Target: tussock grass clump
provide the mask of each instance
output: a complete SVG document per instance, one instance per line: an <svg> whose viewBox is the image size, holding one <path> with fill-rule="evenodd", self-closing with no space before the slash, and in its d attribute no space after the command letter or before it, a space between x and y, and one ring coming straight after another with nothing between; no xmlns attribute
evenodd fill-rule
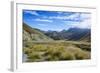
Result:
<svg viewBox="0 0 100 73"><path fill-rule="evenodd" d="M91 51L91 45L89 44L90 45L82 44L77 44L75 45L83 50L90 51Z"/></svg>
<svg viewBox="0 0 100 73"><path fill-rule="evenodd" d="M23 49L25 54L27 54L28 58L27 56L28 60L26 61L30 62L34 62L45 61L58 61L62 60L60 61L67 60L77 60L90 59L90 51L84 50L80 47L77 47L77 45L73 44L70 43L66 44L63 42L64 43L59 42L55 43L51 44L53 43L48 44L50 43L44 43L46 44L42 43L33 43L33 45L31 44L27 45L29 46Z"/></svg>

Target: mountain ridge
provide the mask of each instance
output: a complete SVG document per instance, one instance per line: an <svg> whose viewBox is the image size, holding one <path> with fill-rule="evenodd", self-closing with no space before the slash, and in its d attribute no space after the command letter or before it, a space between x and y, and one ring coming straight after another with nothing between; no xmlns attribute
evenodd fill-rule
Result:
<svg viewBox="0 0 100 73"><path fill-rule="evenodd" d="M24 23L23 24L23 41L41 41L52 40L52 39L43 34L39 29L37 29L33 28L28 25Z"/></svg>
<svg viewBox="0 0 100 73"><path fill-rule="evenodd" d="M61 31L43 31L39 29L35 28L33 28L30 26L24 23L23 24L23 36L24 36L23 40L26 41L24 40L29 41L47 41L51 40L49 41L54 40L64 40L68 41L66 40L79 41L85 41L90 42L91 36L91 30L89 29L73 28L69 28L71 29L65 30L65 29Z"/></svg>
<svg viewBox="0 0 100 73"><path fill-rule="evenodd" d="M63 30L59 32L55 31L51 31L45 32L46 35L56 40L61 40L59 39L63 40L61 39L66 40L75 40L73 41L81 40L79 39L83 40L89 36L90 38L91 33L90 29L86 29L76 28L71 28L67 30ZM87 39L87 41L90 41L90 39ZM84 37L84 39L81 39L82 38ZM88 35L87 36L87 37L84 36Z"/></svg>

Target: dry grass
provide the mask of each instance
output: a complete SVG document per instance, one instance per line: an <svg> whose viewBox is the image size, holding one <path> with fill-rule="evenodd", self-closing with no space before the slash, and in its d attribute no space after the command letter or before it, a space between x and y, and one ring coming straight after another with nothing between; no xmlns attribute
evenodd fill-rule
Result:
<svg viewBox="0 0 100 73"><path fill-rule="evenodd" d="M85 47L86 45L86 49L88 45L88 49L91 49L89 44L86 44L82 45L82 42L81 45L79 44L74 43L74 44L70 42L71 43L67 42L60 42L60 41L55 43L53 42L48 43L50 42L47 43L36 43L38 42L34 43L27 44L27 48L26 46L23 50L26 55L27 53L28 59L27 61L30 62L46 61L55 61L70 60L77 60L90 59L91 55L90 57L90 50L83 50L85 49L84 45Z"/></svg>

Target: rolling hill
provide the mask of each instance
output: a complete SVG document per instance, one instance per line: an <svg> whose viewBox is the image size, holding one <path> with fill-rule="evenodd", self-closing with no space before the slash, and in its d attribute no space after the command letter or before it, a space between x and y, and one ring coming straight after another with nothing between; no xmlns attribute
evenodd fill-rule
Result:
<svg viewBox="0 0 100 73"><path fill-rule="evenodd" d="M23 41L28 41L26 42L35 41L50 41L54 39L49 38L49 37L42 33L43 32L38 29L34 28L33 28L28 25L24 23L23 24Z"/></svg>

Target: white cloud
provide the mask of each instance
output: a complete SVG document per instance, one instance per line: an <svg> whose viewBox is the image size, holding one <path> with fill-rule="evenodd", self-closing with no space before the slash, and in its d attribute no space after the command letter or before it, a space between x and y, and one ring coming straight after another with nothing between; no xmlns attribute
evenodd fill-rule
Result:
<svg viewBox="0 0 100 73"><path fill-rule="evenodd" d="M86 28L90 29L91 27L91 20L89 19L87 19L81 22L74 22L70 24L65 24L70 28L75 28L73 27L82 28Z"/></svg>
<svg viewBox="0 0 100 73"><path fill-rule="evenodd" d="M51 19L55 19L68 20L74 20L72 21L77 20L78 16L79 18L79 13L76 13L68 16L67 15L65 16L51 16L47 18Z"/></svg>
<svg viewBox="0 0 100 73"><path fill-rule="evenodd" d="M81 13L81 18L84 19L90 19L91 18L91 14L89 13Z"/></svg>
<svg viewBox="0 0 100 73"><path fill-rule="evenodd" d="M79 25L78 23L76 27L83 28L91 28L91 23L90 19L86 19L88 20L84 20L83 22L79 22Z"/></svg>
<svg viewBox="0 0 100 73"><path fill-rule="evenodd" d="M29 10L25 11L25 13L28 13L34 15L38 15L36 16L40 15L35 11L27 11Z"/></svg>
<svg viewBox="0 0 100 73"><path fill-rule="evenodd" d="M78 18L79 20L80 14L81 13L76 13L74 14L73 14L67 17L67 19L76 20Z"/></svg>
<svg viewBox="0 0 100 73"><path fill-rule="evenodd" d="M60 20L65 19L66 19L66 16L51 16L47 18L52 19L62 19Z"/></svg>
<svg viewBox="0 0 100 73"><path fill-rule="evenodd" d="M87 14L83 13L85 14L81 14L81 18L83 21L78 23L76 26L76 27L83 28L91 28L91 14Z"/></svg>
<svg viewBox="0 0 100 73"><path fill-rule="evenodd" d="M73 22L71 21L70 23L68 22L69 21L64 21L64 23L68 23L70 24L68 24L65 24L69 26L69 28L79 27L77 28L91 28L91 14L83 13L80 14L80 20L82 21L77 22ZM74 15L69 16L69 18L75 18L79 15L76 14Z"/></svg>
<svg viewBox="0 0 100 73"><path fill-rule="evenodd" d="M46 24L38 24L36 25L43 26L49 26Z"/></svg>
<svg viewBox="0 0 100 73"><path fill-rule="evenodd" d="M54 22L52 20L42 19L35 19L35 21L47 22Z"/></svg>
<svg viewBox="0 0 100 73"><path fill-rule="evenodd" d="M56 13L60 14L64 14L64 12L58 12L60 11L56 12Z"/></svg>
<svg viewBox="0 0 100 73"><path fill-rule="evenodd" d="M90 17L90 14L88 13L74 13L76 14L72 14L68 16L69 15L63 16L51 16L47 18L52 19L57 19L64 20L68 20L71 21L69 20L73 21L77 21L77 20L81 21L87 19L91 18Z"/></svg>

